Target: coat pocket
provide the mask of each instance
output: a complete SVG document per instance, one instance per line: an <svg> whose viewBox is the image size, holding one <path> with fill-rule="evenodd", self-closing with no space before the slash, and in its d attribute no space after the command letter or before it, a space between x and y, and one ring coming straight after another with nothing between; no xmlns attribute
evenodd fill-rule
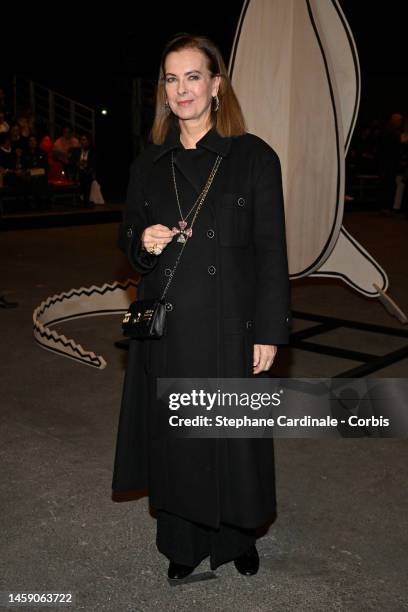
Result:
<svg viewBox="0 0 408 612"><path fill-rule="evenodd" d="M247 247L250 242L252 221L249 196L245 193L238 192L224 193L221 199L219 211L219 243L221 247Z"/></svg>

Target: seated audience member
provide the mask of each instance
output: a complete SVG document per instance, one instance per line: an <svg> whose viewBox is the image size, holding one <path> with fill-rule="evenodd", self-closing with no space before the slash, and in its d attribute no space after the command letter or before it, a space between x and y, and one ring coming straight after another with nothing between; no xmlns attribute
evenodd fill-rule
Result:
<svg viewBox="0 0 408 612"><path fill-rule="evenodd" d="M48 133L44 134L39 143L39 147L41 151L45 154L47 158L48 168L48 182L51 184L56 184L60 183L63 176L63 172L64 168L63 164L55 159L53 153L54 142Z"/></svg>
<svg viewBox="0 0 408 612"><path fill-rule="evenodd" d="M393 210L396 187L396 177L399 170L401 155L401 135L403 123L403 115L399 113L392 113L379 136L378 149L378 162L380 182L380 188L379 192L382 207L380 211L383 215L390 216Z"/></svg>
<svg viewBox="0 0 408 612"><path fill-rule="evenodd" d="M35 116L31 106L27 106L23 108L18 112L18 118L17 120L20 124L22 128L26 128L28 134L28 130L32 134L36 133L35 122Z"/></svg>
<svg viewBox="0 0 408 612"><path fill-rule="evenodd" d="M89 200L92 182L95 178L96 166L95 150L91 142L91 138L88 135L84 134L80 138L80 148L73 150L71 155L70 168L71 177L76 181L80 183L82 196L84 205L88 207L92 205Z"/></svg>
<svg viewBox="0 0 408 612"><path fill-rule="evenodd" d="M80 147L79 141L74 135L73 130L71 126L65 126L62 131L62 136L60 137L54 142L53 153L54 158L64 164L64 166L68 169L71 154L73 150Z"/></svg>
<svg viewBox="0 0 408 612"><path fill-rule="evenodd" d="M7 122L5 117L5 113L2 111L0 111L0 133L8 133L10 128L9 124Z"/></svg>
<svg viewBox="0 0 408 612"><path fill-rule="evenodd" d="M45 133L40 140L39 144L39 148L48 156L48 155L52 154L52 152L54 144L52 139L48 133Z"/></svg>
<svg viewBox="0 0 408 612"><path fill-rule="evenodd" d="M11 140L11 146L13 150L20 148L24 150L27 146L27 140L23 138L22 139L21 133L20 126L16 123L10 127L9 135Z"/></svg>
<svg viewBox="0 0 408 612"><path fill-rule="evenodd" d="M18 197L24 197L25 193L25 175L23 163L23 149L19 148L12 150L10 138L8 134L0 134L0 165L1 185L4 187L12 188Z"/></svg>
<svg viewBox="0 0 408 612"><path fill-rule="evenodd" d="M19 148L26 149L28 144L28 140L30 133L27 124L25 123L25 119L20 117L12 125L10 129L9 134L11 138L11 145L13 149Z"/></svg>
<svg viewBox="0 0 408 612"><path fill-rule="evenodd" d="M11 162L8 161L11 160L12 152L11 141L9 133L0 133L0 166L6 168L11 166L7 165Z"/></svg>
<svg viewBox="0 0 408 612"><path fill-rule="evenodd" d="M36 136L30 136L28 144L28 148L23 154L22 162L26 178L26 184L30 193L33 197L36 206L40 208L44 208L48 199L48 162L46 154L42 151L38 144Z"/></svg>
<svg viewBox="0 0 408 612"><path fill-rule="evenodd" d="M4 113L5 119L9 124L11 123L12 119L12 109L8 103L5 89L2 87L0 87L0 113Z"/></svg>
<svg viewBox="0 0 408 612"><path fill-rule="evenodd" d="M14 163L15 157L12 150L10 137L8 133L0 133L0 172L3 186L13 186L14 179L13 174Z"/></svg>
<svg viewBox="0 0 408 612"><path fill-rule="evenodd" d="M41 150L46 155L48 164L48 184L56 186L73 185L73 181L69 179L65 170L66 166L55 158L53 153L54 143L52 139L48 133L44 133L39 143L39 147Z"/></svg>
<svg viewBox="0 0 408 612"><path fill-rule="evenodd" d="M37 175L37 176L42 175L47 173L48 167L48 163L46 154L44 153L38 145L37 136L30 136L28 143L28 147L24 154L24 166L26 170L42 170L43 172L33 173Z"/></svg>
<svg viewBox="0 0 408 612"><path fill-rule="evenodd" d="M7 113L7 109L6 96L5 91L3 87L1 87L0 90L0 112Z"/></svg>
<svg viewBox="0 0 408 612"><path fill-rule="evenodd" d="M40 139L38 139L38 146L41 151L46 156L49 169L51 168L52 163L58 163L54 159L53 152L54 142L51 137L48 133L44 133Z"/></svg>
<svg viewBox="0 0 408 612"><path fill-rule="evenodd" d="M20 136L24 143L28 145L28 141L29 137L33 134L33 132L32 126L29 119L25 114L21 114L18 118L17 121L18 126L19 124L20 130Z"/></svg>

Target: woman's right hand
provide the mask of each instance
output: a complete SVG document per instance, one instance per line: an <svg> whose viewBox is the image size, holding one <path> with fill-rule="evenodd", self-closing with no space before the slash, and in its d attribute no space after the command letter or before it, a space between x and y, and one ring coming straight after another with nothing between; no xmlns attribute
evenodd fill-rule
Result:
<svg viewBox="0 0 408 612"><path fill-rule="evenodd" d="M143 247L147 250L151 249L155 244L163 250L173 238L176 232L165 226L161 224L156 224L146 228L143 232L141 238Z"/></svg>

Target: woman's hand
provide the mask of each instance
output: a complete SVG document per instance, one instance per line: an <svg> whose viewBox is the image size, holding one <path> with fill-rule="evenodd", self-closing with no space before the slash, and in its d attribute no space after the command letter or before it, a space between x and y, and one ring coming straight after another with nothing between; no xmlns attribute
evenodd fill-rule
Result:
<svg viewBox="0 0 408 612"><path fill-rule="evenodd" d="M172 239L175 234L175 232L169 228L163 225L159 224L155 224L146 228L143 232L141 238L143 246L146 250L151 249L155 244L163 250Z"/></svg>
<svg viewBox="0 0 408 612"><path fill-rule="evenodd" d="M277 345L272 345L254 344L253 357L253 373L254 375L258 374L262 371L266 371L270 369L272 365L277 352Z"/></svg>

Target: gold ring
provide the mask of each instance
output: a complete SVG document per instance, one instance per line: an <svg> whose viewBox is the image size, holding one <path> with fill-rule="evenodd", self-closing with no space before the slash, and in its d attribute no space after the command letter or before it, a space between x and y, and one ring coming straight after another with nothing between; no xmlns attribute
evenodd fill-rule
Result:
<svg viewBox="0 0 408 612"><path fill-rule="evenodd" d="M156 243L149 249L149 253L156 255L158 255L162 253L162 249Z"/></svg>

